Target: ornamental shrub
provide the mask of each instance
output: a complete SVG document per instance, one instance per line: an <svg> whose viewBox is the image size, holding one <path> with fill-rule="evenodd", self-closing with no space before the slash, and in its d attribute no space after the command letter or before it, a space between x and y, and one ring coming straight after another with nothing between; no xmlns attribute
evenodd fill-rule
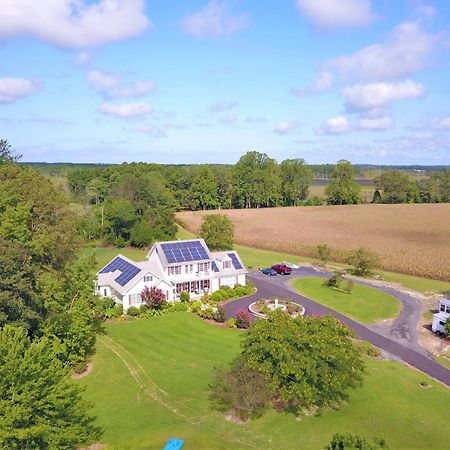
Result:
<svg viewBox="0 0 450 450"><path fill-rule="evenodd" d="M242 286L236 286L233 290L237 298L238 297L242 297L250 294L251 292L249 288Z"/></svg>
<svg viewBox="0 0 450 450"><path fill-rule="evenodd" d="M140 295L142 300L149 308L154 309L161 309L165 306L166 300L165 296L162 290L154 287L150 288L145 286Z"/></svg>
<svg viewBox="0 0 450 450"><path fill-rule="evenodd" d="M226 323L229 329L230 328L237 328L237 323L235 318L232 318L228 319Z"/></svg>
<svg viewBox="0 0 450 450"><path fill-rule="evenodd" d="M245 310L238 310L236 313L236 322L237 328L246 329L250 327L251 321L251 317L249 312Z"/></svg>
<svg viewBox="0 0 450 450"><path fill-rule="evenodd" d="M187 303L183 302L173 302L169 304L164 310L166 313L177 312L184 312L189 310L189 306Z"/></svg>
<svg viewBox="0 0 450 450"><path fill-rule="evenodd" d="M226 319L226 314L225 309L223 305L218 305L214 313L214 319L215 321L220 323L224 323Z"/></svg>
<svg viewBox="0 0 450 450"><path fill-rule="evenodd" d="M218 289L218 290L211 294L210 296L211 300L217 303L218 302L223 301L228 299L228 295L227 292L222 289Z"/></svg>
<svg viewBox="0 0 450 450"><path fill-rule="evenodd" d="M214 319L214 311L212 307L210 306L208 306L202 310L198 313L203 319L212 320Z"/></svg>
<svg viewBox="0 0 450 450"><path fill-rule="evenodd" d="M140 309L134 306L130 306L127 310L127 315L133 317L139 316L140 314Z"/></svg>
<svg viewBox="0 0 450 450"><path fill-rule="evenodd" d="M380 438L374 438L372 442L367 441L365 438L357 435L348 434L342 435L335 433L330 443L326 448L326 450L341 450L345 449L352 450L371 450L388 449L387 445L385 440Z"/></svg>
<svg viewBox="0 0 450 450"><path fill-rule="evenodd" d="M189 292L185 291L183 291L182 293L181 291L180 297L180 301L183 302L189 302L190 298L190 296Z"/></svg>

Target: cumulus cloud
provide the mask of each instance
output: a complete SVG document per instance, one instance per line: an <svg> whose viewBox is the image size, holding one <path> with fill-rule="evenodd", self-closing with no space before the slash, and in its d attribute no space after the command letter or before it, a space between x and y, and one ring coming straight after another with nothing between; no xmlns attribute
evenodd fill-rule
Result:
<svg viewBox="0 0 450 450"><path fill-rule="evenodd" d="M185 33L197 38L219 38L228 36L246 27L248 22L248 15L242 13L233 15L230 10L229 3L225 1L213 0L208 3L200 10L183 18L181 22L181 28Z"/></svg>
<svg viewBox="0 0 450 450"><path fill-rule="evenodd" d="M352 130L348 119L344 116L338 116L328 120L323 124L319 130L318 134L339 134L346 133Z"/></svg>
<svg viewBox="0 0 450 450"><path fill-rule="evenodd" d="M375 17L370 0L337 0L333 1L327 0L297 0L297 5L300 11L309 19L320 26L327 28L346 28L362 26L366 25L372 21Z"/></svg>
<svg viewBox="0 0 450 450"><path fill-rule="evenodd" d="M416 83L411 80L405 80L397 82L358 83L352 86L344 88L343 93L346 103L346 110L352 112L377 108L384 107L395 101L420 97L424 94L425 88L422 84Z"/></svg>
<svg viewBox="0 0 450 450"><path fill-rule="evenodd" d="M221 112L235 108L238 104L238 101L234 100L230 101L224 100L221 100L217 101L212 105L208 108L213 112Z"/></svg>
<svg viewBox="0 0 450 450"><path fill-rule="evenodd" d="M276 123L273 129L273 133L277 134L277 135L281 136L285 135L289 133L293 130L298 128L300 125L298 122L294 121L290 122L280 122Z"/></svg>
<svg viewBox="0 0 450 450"><path fill-rule="evenodd" d="M145 7L145 0L38 0L2 0L0 12L0 37L6 38L18 36L32 37L65 48L78 48L89 47L139 36L151 24L144 11Z"/></svg>
<svg viewBox="0 0 450 450"><path fill-rule="evenodd" d="M92 88L104 97L109 99L120 98L131 98L142 97L155 88L155 84L152 80L142 81L137 81L129 85L125 85L121 77L116 74L99 70L92 70L87 73L87 79Z"/></svg>
<svg viewBox="0 0 450 450"><path fill-rule="evenodd" d="M394 124L390 116L382 116L380 117L372 118L368 117L364 117L360 118L357 124L357 129L362 130L376 131L380 131L393 128Z"/></svg>
<svg viewBox="0 0 450 450"><path fill-rule="evenodd" d="M20 78L4 77L6 78L0 78L0 103L12 103L22 98L38 93L42 89L41 83L32 80Z"/></svg>
<svg viewBox="0 0 450 450"><path fill-rule="evenodd" d="M324 71L318 74L314 79L313 84L310 88L304 89L290 88L288 92L295 96L300 97L311 95L315 95L328 90L333 87L334 77L330 72Z"/></svg>
<svg viewBox="0 0 450 450"><path fill-rule="evenodd" d="M350 55L344 55L330 60L323 65L328 70L334 70L345 78L376 81L398 79L412 74L420 70L425 66L427 57L432 51L437 40L437 36L429 34L422 30L419 22L405 22L400 24L393 30L385 43L370 45Z"/></svg>
<svg viewBox="0 0 450 450"><path fill-rule="evenodd" d="M138 103L118 104L104 103L99 106L98 110L104 114L120 118L136 118L146 116L152 112L152 107L145 103Z"/></svg>
<svg viewBox="0 0 450 450"><path fill-rule="evenodd" d="M387 115L377 116L367 115L369 116L360 116L358 120L354 121L350 121L346 116L339 116L329 119L322 125L318 131L318 134L331 135L342 134L357 131L380 131L393 128L394 124L391 118Z"/></svg>

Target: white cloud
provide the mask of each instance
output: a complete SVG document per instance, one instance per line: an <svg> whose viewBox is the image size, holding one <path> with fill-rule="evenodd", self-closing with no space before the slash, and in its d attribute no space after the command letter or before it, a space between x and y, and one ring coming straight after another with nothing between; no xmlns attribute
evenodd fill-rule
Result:
<svg viewBox="0 0 450 450"><path fill-rule="evenodd" d="M221 100L216 102L208 108L214 112L221 112L235 108L238 104L238 101L234 100L231 101Z"/></svg>
<svg viewBox="0 0 450 450"><path fill-rule="evenodd" d="M277 134L280 136L285 135L292 131L292 130L297 129L300 125L298 122L294 121L290 122L280 122L276 123L273 129L273 133Z"/></svg>
<svg viewBox="0 0 450 450"><path fill-rule="evenodd" d="M41 83L31 80L20 78L5 77L7 78L0 78L0 103L11 103L22 98L35 94L41 90Z"/></svg>
<svg viewBox="0 0 450 450"><path fill-rule="evenodd" d="M350 55L344 55L326 62L323 66L328 70L336 70L342 77L363 80L388 80L401 78L412 74L422 69L426 63L426 58L432 51L437 40L436 36L428 34L421 29L419 22L405 22L398 25L391 33L389 38L385 43L370 45Z"/></svg>
<svg viewBox="0 0 450 450"><path fill-rule="evenodd" d="M91 62L94 57L94 53L87 51L81 51L76 55L74 59L75 63L81 66L83 66L87 65Z"/></svg>
<svg viewBox="0 0 450 450"><path fill-rule="evenodd" d="M232 123L237 121L237 116L234 114L227 114L229 115L222 116L220 119L222 122L227 123Z"/></svg>
<svg viewBox="0 0 450 450"><path fill-rule="evenodd" d="M309 19L320 26L328 28L346 28L362 26L366 25L372 21L374 17L370 0L297 0L297 5L300 11Z"/></svg>
<svg viewBox="0 0 450 450"><path fill-rule="evenodd" d="M65 48L78 48L89 47L139 36L151 24L144 11L145 7L145 0L43 0L2 0L0 11L0 37L7 38L17 36L23 36L32 37Z"/></svg>
<svg viewBox="0 0 450 450"><path fill-rule="evenodd" d="M416 98L421 96L425 93L425 88L422 84L416 83L411 80L390 83L386 82L370 83L360 83L344 88L343 92L346 102L346 109L350 112L366 110L388 106L391 102L406 99Z"/></svg>
<svg viewBox="0 0 450 450"><path fill-rule="evenodd" d="M437 117L420 120L414 123L407 128L417 130L423 130L423 129L427 130L431 129L446 130L450 130L450 116L446 117Z"/></svg>
<svg viewBox="0 0 450 450"><path fill-rule="evenodd" d="M104 114L120 118L135 118L144 116L150 114L152 111L152 107L145 103L114 104L108 103L104 103L99 106L98 110Z"/></svg>
<svg viewBox="0 0 450 450"><path fill-rule="evenodd" d="M291 88L289 91L292 95L300 97L310 95L315 95L333 88L334 78L330 72L324 71L319 73L318 73L313 82L313 86L309 88L305 89L301 89Z"/></svg>
<svg viewBox="0 0 450 450"><path fill-rule="evenodd" d="M87 73L87 79L89 83L93 88L95 90L106 98L112 99L117 98L131 98L142 97L155 88L154 82L150 80L144 81L137 81L130 85L125 85L119 75L112 73L99 70L92 70Z"/></svg>
<svg viewBox="0 0 450 450"><path fill-rule="evenodd" d="M228 36L246 27L248 20L247 14L240 14L234 15L230 12L229 3L225 1L212 0L200 10L183 18L181 22L181 27L184 32L194 37L201 38L218 38Z"/></svg>
<svg viewBox="0 0 450 450"><path fill-rule="evenodd" d="M344 116L337 116L326 121L319 130L319 134L339 134L346 133L352 130L348 119Z"/></svg>
<svg viewBox="0 0 450 450"><path fill-rule="evenodd" d="M390 116L382 116L381 117L373 118L363 117L359 119L357 126L358 130L380 131L392 128L395 126Z"/></svg>

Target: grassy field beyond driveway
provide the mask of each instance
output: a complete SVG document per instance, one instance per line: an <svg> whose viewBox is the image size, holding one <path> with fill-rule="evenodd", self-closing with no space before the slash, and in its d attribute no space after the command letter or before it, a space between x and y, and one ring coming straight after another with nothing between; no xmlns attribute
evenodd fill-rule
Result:
<svg viewBox="0 0 450 450"><path fill-rule="evenodd" d="M238 354L243 333L209 325L190 313L174 313L164 316L127 322L109 323L105 325L107 335L99 337L92 373L78 382L86 387L85 398L93 403L97 422L105 431L102 441L112 449L161 449L172 435L185 439L185 449L323 449L335 432L348 432L370 437L385 437L391 449L440 449L448 439L448 427L439 425L450 401L450 391L421 373L395 362L367 360L367 372L362 387L349 391L349 401L338 410L325 411L321 416L302 416L298 419L292 415L269 411L261 418L244 425L238 425L226 421L222 414L211 409L208 397L208 386L212 380L214 368L226 365Z"/></svg>
<svg viewBox="0 0 450 450"><path fill-rule="evenodd" d="M336 290L324 285L324 278L310 278L294 279L291 284L296 288L299 293L353 319L363 323L373 323L379 320L393 318L397 316L401 309L401 303L393 297L383 292L376 289L355 283L353 292L350 294Z"/></svg>

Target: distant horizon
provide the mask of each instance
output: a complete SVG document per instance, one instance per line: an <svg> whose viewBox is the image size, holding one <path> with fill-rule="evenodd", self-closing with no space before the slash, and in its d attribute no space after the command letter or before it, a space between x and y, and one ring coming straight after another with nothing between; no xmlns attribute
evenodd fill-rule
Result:
<svg viewBox="0 0 450 450"><path fill-rule="evenodd" d="M28 162L77 162L118 164L124 161L151 161L161 164L208 163L233 164L248 150L257 150L279 160L302 158L310 164L347 159L356 164L413 165L450 165L450 3L439 0L291 0L276 3L253 0L203 0L155 2L148 0L20 0L3 0L0 15L0 54L5 64L0 65L0 139L6 139Z"/></svg>

